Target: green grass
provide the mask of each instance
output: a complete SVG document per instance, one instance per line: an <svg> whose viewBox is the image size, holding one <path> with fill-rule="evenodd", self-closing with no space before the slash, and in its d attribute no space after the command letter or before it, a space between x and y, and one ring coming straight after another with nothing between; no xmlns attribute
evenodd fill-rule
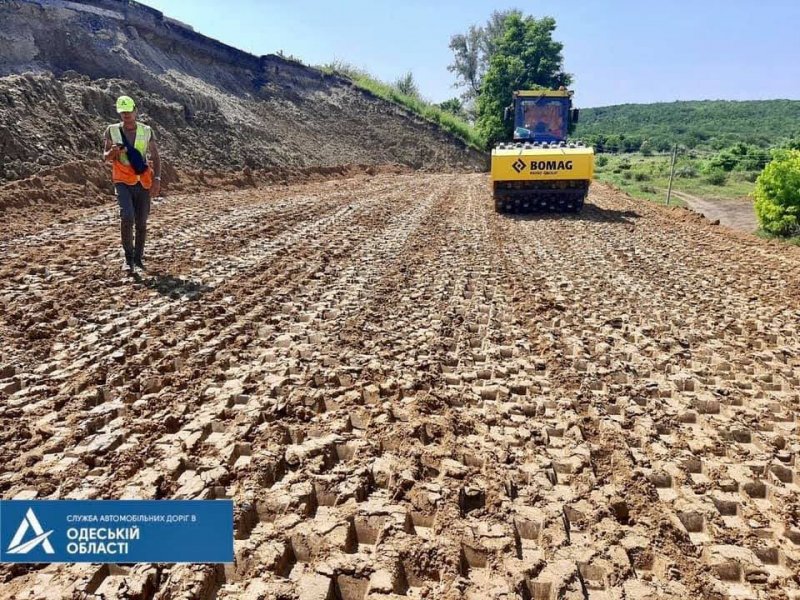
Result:
<svg viewBox="0 0 800 600"><path fill-rule="evenodd" d="M613 185L635 197L664 203L669 183L671 156L667 155L644 156L635 153L620 155L601 154L597 155L596 179ZM710 182L713 175L705 172L704 163L710 156L697 155L679 157L676 163L676 176L673 181L673 190L697 196L709 198L730 199L753 196L755 173L733 171L729 173L724 173L724 182L717 184ZM678 205L686 204L673 195L670 202ZM608 163L599 167L606 159Z"/></svg>
<svg viewBox="0 0 800 600"><path fill-rule="evenodd" d="M608 183L624 191L634 197L661 203L665 202L669 179L671 156L667 155L645 156L638 154L628 154L620 155L598 154L595 160L601 164L606 161L606 165L596 166L595 179ZM676 173L683 173L680 177L676 176L673 182L673 189L703 198L734 199L752 195L755 185L754 181L756 173L734 171L726 173L725 181L719 186L711 183L707 174L703 170L703 161L709 157L702 155L691 157L680 157L676 162ZM800 246L800 235L787 238L773 235L759 229L755 235L764 239L776 240L793 245ZM685 202L673 195L670 203L679 206L686 206Z"/></svg>
<svg viewBox="0 0 800 600"><path fill-rule="evenodd" d="M485 142L477 132L468 122L449 112L443 110L437 106L420 98L401 93L393 85L380 81L364 70L339 61L317 67L320 71L348 78L357 86L383 99L400 105L458 137L474 149L483 152L485 151Z"/></svg>
<svg viewBox="0 0 800 600"><path fill-rule="evenodd" d="M756 235L761 238L771 240L777 240L782 242L800 247L800 236L790 237L782 237L771 234L761 229L756 231Z"/></svg>

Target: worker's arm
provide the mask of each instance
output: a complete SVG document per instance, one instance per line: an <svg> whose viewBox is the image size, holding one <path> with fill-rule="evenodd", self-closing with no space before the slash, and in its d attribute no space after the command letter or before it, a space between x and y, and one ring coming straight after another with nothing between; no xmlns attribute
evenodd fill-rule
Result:
<svg viewBox="0 0 800 600"><path fill-rule="evenodd" d="M161 188L161 162L160 157L155 139L151 137L148 148L152 164L154 178L153 183L150 189L150 197L154 198L159 196Z"/></svg>

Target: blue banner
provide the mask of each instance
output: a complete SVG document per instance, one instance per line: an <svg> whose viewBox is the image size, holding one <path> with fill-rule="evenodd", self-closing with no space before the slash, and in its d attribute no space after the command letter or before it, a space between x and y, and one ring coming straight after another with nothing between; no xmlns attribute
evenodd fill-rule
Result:
<svg viewBox="0 0 800 600"><path fill-rule="evenodd" d="M31 563L233 563L233 501L227 500L0 500L0 562Z"/></svg>

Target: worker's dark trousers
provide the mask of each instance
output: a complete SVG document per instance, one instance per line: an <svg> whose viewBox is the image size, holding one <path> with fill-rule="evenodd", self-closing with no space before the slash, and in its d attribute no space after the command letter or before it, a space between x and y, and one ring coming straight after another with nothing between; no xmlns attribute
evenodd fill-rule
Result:
<svg viewBox="0 0 800 600"><path fill-rule="evenodd" d="M145 244L147 220L150 212L150 202L149 191L143 188L140 182L133 186L121 183L115 183L116 194L120 210L121 226L121 240L127 262L133 259L139 260L143 258ZM133 234L134 223L136 234L134 247Z"/></svg>

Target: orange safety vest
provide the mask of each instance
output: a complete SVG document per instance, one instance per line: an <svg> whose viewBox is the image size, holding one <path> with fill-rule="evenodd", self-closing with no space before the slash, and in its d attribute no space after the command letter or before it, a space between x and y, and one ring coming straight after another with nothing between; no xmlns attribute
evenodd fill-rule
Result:
<svg viewBox="0 0 800 600"><path fill-rule="evenodd" d="M153 178L153 170L149 166L145 172L139 175L135 172L128 159L126 150L123 149L118 159L114 160L112 164L112 179L114 183L123 183L129 185L135 185L139 183L146 189L151 189ZM149 126L137 123L136 139L133 146L146 158L152 131ZM122 145L122 123L109 126L110 136L114 144Z"/></svg>

